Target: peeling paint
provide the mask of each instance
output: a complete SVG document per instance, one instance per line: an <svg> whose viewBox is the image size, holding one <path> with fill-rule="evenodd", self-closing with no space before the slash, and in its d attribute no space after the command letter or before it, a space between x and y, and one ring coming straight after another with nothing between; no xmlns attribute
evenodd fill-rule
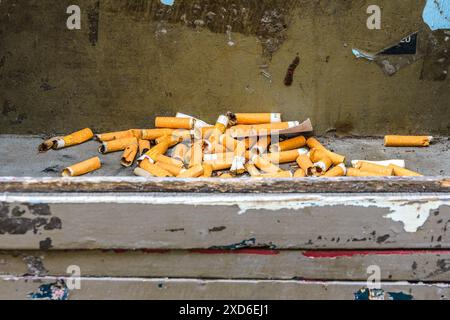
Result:
<svg viewBox="0 0 450 320"><path fill-rule="evenodd" d="M355 300L359 301L376 300L391 300L398 301L413 300L413 296L405 293L403 292L385 292L384 290L380 289L375 289L363 288L354 294L355 298Z"/></svg>
<svg viewBox="0 0 450 320"><path fill-rule="evenodd" d="M37 300L68 300L69 296L69 290L64 280L58 280L57 282L48 284L44 284L39 287L37 292L28 294L30 299Z"/></svg>
<svg viewBox="0 0 450 320"><path fill-rule="evenodd" d="M450 194L421 194L375 195L335 194L331 195L305 194L300 195L284 194L268 194L263 196L248 194L218 194L213 197L208 194L196 194L196 198L185 194L173 194L157 195L153 194L137 195L89 194L63 195L65 194L49 195L37 194L27 195L1 194L0 199L4 203L30 202L35 204L44 203L53 204L64 203L81 204L94 203L143 204L164 205L218 206L235 206L239 209L238 214L242 215L252 210L268 210L272 211L285 210L301 210L320 207L337 207L376 208L389 211L383 218L402 223L405 231L411 233L415 233L425 224L432 213L443 206L450 206Z"/></svg>
<svg viewBox="0 0 450 320"><path fill-rule="evenodd" d="M450 29L450 2L447 0L428 0L424 9L423 16L424 21L433 31L441 29Z"/></svg>

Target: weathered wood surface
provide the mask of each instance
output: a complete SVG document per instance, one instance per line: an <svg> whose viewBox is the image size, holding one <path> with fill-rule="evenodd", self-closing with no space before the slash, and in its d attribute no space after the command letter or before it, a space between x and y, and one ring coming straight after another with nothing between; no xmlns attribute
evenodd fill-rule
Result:
<svg viewBox="0 0 450 320"><path fill-rule="evenodd" d="M297 280L304 279L322 281L365 281L372 273L373 265L380 269L380 281L448 282L450 278L450 250L414 251L400 250L378 251L291 251L246 249L233 251L215 250L196 250L178 251L150 250L128 251L124 250L94 251L4 252L0 253L0 275L27 276L67 276L68 266L79 266L82 277L190 278L207 279L258 279Z"/></svg>
<svg viewBox="0 0 450 320"><path fill-rule="evenodd" d="M206 194L6 194L0 195L0 249L12 250L85 249L240 249L244 248L305 249L450 249L450 194L339 194L329 195L307 194L279 194L275 195L237 194L216 195Z"/></svg>
<svg viewBox="0 0 450 320"><path fill-rule="evenodd" d="M399 177L381 178L348 178L350 177L323 179L255 179L174 179L169 178L161 179L149 179L128 177L118 178L72 178L68 179L58 178L16 178L0 177L0 192L28 193L69 192L83 192L87 193L98 192L122 192L135 193L140 192L145 193L152 192L171 193L255 193L259 194L296 193L404 193L409 192L450 193L450 177L423 177L403 178Z"/></svg>
<svg viewBox="0 0 450 320"><path fill-rule="evenodd" d="M95 299L122 300L126 299L133 300L162 300L166 299L209 300L213 299L224 300L264 300L268 299L293 300L315 300L336 299L345 300L366 299L369 294L366 282L326 282L263 280L209 280L187 279L154 279L132 278L80 278L81 290L69 290L64 283L58 283L61 290L68 293L67 298L73 300L87 300ZM450 299L450 286L445 284L414 284L403 282L395 282L393 283L381 283L381 289L371 291L373 295L379 299L394 300L446 300ZM8 300L13 299L26 299L51 298L48 289L56 285L59 279L50 277L44 278L37 278L2 276L0 280L0 299ZM73 283L72 280L66 279L65 283Z"/></svg>

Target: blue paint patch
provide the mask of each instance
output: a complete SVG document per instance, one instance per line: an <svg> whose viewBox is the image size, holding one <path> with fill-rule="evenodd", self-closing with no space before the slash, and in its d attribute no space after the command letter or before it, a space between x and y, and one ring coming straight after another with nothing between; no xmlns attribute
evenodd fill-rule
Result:
<svg viewBox="0 0 450 320"><path fill-rule="evenodd" d="M250 248L255 246L256 244L256 239L254 238L250 238L252 239L245 240L239 243L234 244L226 246L215 246L208 249L215 250L236 250Z"/></svg>
<svg viewBox="0 0 450 320"><path fill-rule="evenodd" d="M172 6L173 6L173 5L175 1L176 0L161 0L161 3L165 5Z"/></svg>
<svg viewBox="0 0 450 320"><path fill-rule="evenodd" d="M69 290L64 280L60 280L55 283L45 284L40 286L37 292L29 294L29 298L36 300L50 300L59 301L68 300L69 296Z"/></svg>
<svg viewBox="0 0 450 320"><path fill-rule="evenodd" d="M446 0L427 0L427 2L423 13L423 17L424 21L433 31L443 29L450 29L450 1Z"/></svg>
<svg viewBox="0 0 450 320"><path fill-rule="evenodd" d="M413 300L413 296L402 292L394 293L396 292L388 292L388 295L390 300L399 301L409 301Z"/></svg>
<svg viewBox="0 0 450 320"><path fill-rule="evenodd" d="M361 301L378 300L384 300L384 298L385 292L381 289L372 289L364 288L353 294L355 297L356 302L357 301Z"/></svg>

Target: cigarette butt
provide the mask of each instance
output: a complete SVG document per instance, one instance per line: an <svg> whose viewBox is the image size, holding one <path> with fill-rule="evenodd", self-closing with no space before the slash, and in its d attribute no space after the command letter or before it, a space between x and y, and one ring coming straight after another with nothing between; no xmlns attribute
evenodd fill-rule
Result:
<svg viewBox="0 0 450 320"><path fill-rule="evenodd" d="M290 122L286 122L274 123L255 125L241 125L235 126L229 129L228 132L232 137L237 138L242 138L254 136L265 136L274 134L280 131L292 128L299 125L299 121L294 121Z"/></svg>
<svg viewBox="0 0 450 320"><path fill-rule="evenodd" d="M224 134L229 124L229 119L227 116L221 115L218 119L208 139L212 144L219 143L220 137L220 136Z"/></svg>
<svg viewBox="0 0 450 320"><path fill-rule="evenodd" d="M211 165L209 164L203 164L204 172L202 177L205 178L211 178L213 173L213 169Z"/></svg>
<svg viewBox="0 0 450 320"><path fill-rule="evenodd" d="M141 139L145 140L149 140L152 141L165 136L169 136L172 135L175 130L173 129L149 129L147 130L142 130Z"/></svg>
<svg viewBox="0 0 450 320"><path fill-rule="evenodd" d="M209 138L214 131L215 127L213 126L207 126L209 127L195 128L193 133L194 137L196 140L200 140L205 139L205 140L209 139Z"/></svg>
<svg viewBox="0 0 450 320"><path fill-rule="evenodd" d="M261 174L254 164L248 163L245 166L246 171L250 174L251 177L259 177Z"/></svg>
<svg viewBox="0 0 450 320"><path fill-rule="evenodd" d="M306 174L304 170L300 168L300 169L297 170L294 174L294 178L302 178L306 177Z"/></svg>
<svg viewBox="0 0 450 320"><path fill-rule="evenodd" d="M100 159L97 157L95 157L90 159L74 165L64 169L62 173L63 178L64 177L74 177L83 175L94 171L100 169L102 165Z"/></svg>
<svg viewBox="0 0 450 320"><path fill-rule="evenodd" d="M331 159L334 165L338 165L345 162L345 156L340 155L336 153L330 151L323 147L321 149L320 147L318 148L311 149L310 154L311 159L313 162L317 162L321 160L322 158L327 157Z"/></svg>
<svg viewBox="0 0 450 320"><path fill-rule="evenodd" d="M245 165L246 161L245 157L241 156L235 156L232 161L232 165L230 171L235 174L242 174L246 172Z"/></svg>
<svg viewBox="0 0 450 320"><path fill-rule="evenodd" d="M358 160L354 160L352 161L352 165L355 169L357 167L358 163L363 162L371 163L383 166L387 166L394 165L403 168L407 167L406 166L406 164L405 160L395 160L377 161Z"/></svg>
<svg viewBox="0 0 450 320"><path fill-rule="evenodd" d="M179 141L186 141L188 142L192 141L193 137L193 132L189 130L179 129L180 130L175 130L172 134L175 139Z"/></svg>
<svg viewBox="0 0 450 320"><path fill-rule="evenodd" d="M205 162L212 161L213 161L232 160L234 157L234 152L229 152L225 153L221 153L209 154L204 154L203 159Z"/></svg>
<svg viewBox="0 0 450 320"><path fill-rule="evenodd" d="M164 170L165 170L175 177L179 175L183 172L187 170L182 167L176 166L168 163L162 162L156 162L155 165L156 165Z"/></svg>
<svg viewBox="0 0 450 320"><path fill-rule="evenodd" d="M296 161L299 167L305 172L307 176L309 176L313 175L312 169L314 166L314 165L310 158L306 154L302 154L297 157Z"/></svg>
<svg viewBox="0 0 450 320"><path fill-rule="evenodd" d="M189 168L191 168L202 164L203 160L203 155L204 155L203 151L204 145L204 140L200 140L193 143L190 150L190 157Z"/></svg>
<svg viewBox="0 0 450 320"><path fill-rule="evenodd" d="M121 165L125 167L131 167L133 164L136 158L138 151L138 145L134 144L132 145L130 145L125 149L121 159Z"/></svg>
<svg viewBox="0 0 450 320"><path fill-rule="evenodd" d="M162 154L156 156L155 161L156 162L168 164L180 168L184 167L184 163L176 159L168 157Z"/></svg>
<svg viewBox="0 0 450 320"><path fill-rule="evenodd" d="M56 137L43 142L39 147L39 152L46 152L52 149L57 150L81 144L90 140L94 137L92 130L87 128L80 131L76 132L64 137Z"/></svg>
<svg viewBox="0 0 450 320"><path fill-rule="evenodd" d="M354 177L369 177L386 176L375 172L363 171L359 169L352 168L348 168L347 171L347 176Z"/></svg>
<svg viewBox="0 0 450 320"><path fill-rule="evenodd" d="M270 152L273 153L291 150L298 149L303 147L306 146L306 139L303 135L298 137L286 140L277 144L273 144L270 148Z"/></svg>
<svg viewBox="0 0 450 320"><path fill-rule="evenodd" d="M96 135L96 139L100 141L101 142L107 142L115 140L118 140L130 138L136 137L135 136L132 130L125 130L127 131L122 131L106 133Z"/></svg>
<svg viewBox="0 0 450 320"><path fill-rule="evenodd" d="M346 168L345 164L339 164L341 165L336 166L327 172L325 173L324 177L337 177L346 176L347 172L347 168Z"/></svg>
<svg viewBox="0 0 450 320"><path fill-rule="evenodd" d="M220 179L232 179L235 177L230 174L226 173L219 176Z"/></svg>
<svg viewBox="0 0 450 320"><path fill-rule="evenodd" d="M428 147L433 140L433 137L429 136L398 136L393 135L389 136L385 136L385 146L388 147Z"/></svg>
<svg viewBox="0 0 450 320"><path fill-rule="evenodd" d="M392 164L388 166L393 169L394 173L395 176L408 177L412 177L416 176L416 177L420 176L424 176L419 173L403 168Z"/></svg>
<svg viewBox="0 0 450 320"><path fill-rule="evenodd" d="M198 128L210 127L212 125L210 125L203 121L199 119L192 116L181 113L177 113L176 116L178 118L185 118L194 119L195 121L195 127Z"/></svg>
<svg viewBox="0 0 450 320"><path fill-rule="evenodd" d="M227 148L218 142L212 144L208 141L209 142L211 146L210 150L207 150L210 152L206 152L206 150L205 149L205 153L228 153L230 151ZM205 141L207 141L206 139Z"/></svg>
<svg viewBox="0 0 450 320"><path fill-rule="evenodd" d="M173 177L173 175L169 172L154 164L150 162L150 160L146 158L139 164L140 168L148 172L155 177L163 178L168 177Z"/></svg>
<svg viewBox="0 0 450 320"><path fill-rule="evenodd" d="M194 128L195 120L191 118L187 118L167 117L157 117L155 120L155 127L158 128L179 129L185 129L190 130Z"/></svg>
<svg viewBox="0 0 450 320"><path fill-rule="evenodd" d="M143 156L137 161L141 161L144 159L149 159L150 162L156 162L159 155L163 155L167 152L171 145L172 140L168 138L163 140L163 141L152 148Z"/></svg>
<svg viewBox="0 0 450 320"><path fill-rule="evenodd" d="M222 146L231 151L235 151L239 144L242 143L242 142L226 134L224 134L220 136L219 141Z"/></svg>
<svg viewBox="0 0 450 320"><path fill-rule="evenodd" d="M262 156L270 161L275 164L283 164L288 163L295 162L299 156L299 155L304 154L305 154L304 149L299 149L295 150L285 151L277 153L272 153Z"/></svg>
<svg viewBox="0 0 450 320"><path fill-rule="evenodd" d="M124 151L128 146L133 145L138 145L138 141L134 136L133 138L129 138L114 140L106 142L103 142L99 149L99 152L103 154L111 153L113 152Z"/></svg>
<svg viewBox="0 0 450 320"><path fill-rule="evenodd" d="M233 115L235 119L237 125L254 125L272 123L280 123L281 121L281 114L279 113L238 113Z"/></svg>
<svg viewBox="0 0 450 320"><path fill-rule="evenodd" d="M181 178L197 178L203 175L204 173L204 169L202 165L197 165L185 171L176 177Z"/></svg>
<svg viewBox="0 0 450 320"><path fill-rule="evenodd" d="M374 172L382 176L390 176L394 175L394 169L392 168L371 163L365 162L359 162L356 167L356 169L360 169L362 171L370 172Z"/></svg>
<svg viewBox="0 0 450 320"><path fill-rule="evenodd" d="M311 149L327 150L316 138L312 137L308 139L307 140L307 146Z"/></svg>
<svg viewBox="0 0 450 320"><path fill-rule="evenodd" d="M190 150L188 146L184 144L179 144L173 149L172 158L179 161L183 163L185 162L186 156L189 151Z"/></svg>
<svg viewBox="0 0 450 320"><path fill-rule="evenodd" d="M261 155L266 153L268 149L271 142L271 137L269 136L262 136L258 138L257 137L257 142L252 146L251 147L251 151L255 154ZM253 138L246 138L251 140Z"/></svg>
<svg viewBox="0 0 450 320"><path fill-rule="evenodd" d="M219 157L218 159L214 160L205 161L204 164L211 165L214 171L228 170L231 169L231 168L233 164L233 157Z"/></svg>
<svg viewBox="0 0 450 320"><path fill-rule="evenodd" d="M151 142L148 140L144 140L140 139L138 142L139 146L139 155L141 156L148 152L151 148Z"/></svg>
<svg viewBox="0 0 450 320"><path fill-rule="evenodd" d="M260 178L267 178L278 179L289 178L293 178L293 176L292 172L288 171L279 171L281 172L273 173L262 174L261 173Z"/></svg>
<svg viewBox="0 0 450 320"><path fill-rule="evenodd" d="M254 156L252 159L252 163L259 169L265 172L266 173L271 173L273 174L282 171L279 167L270 162L268 159L258 156Z"/></svg>
<svg viewBox="0 0 450 320"><path fill-rule="evenodd" d="M325 174L333 164L332 160L329 157L325 156L319 161L315 163L314 164L312 171L314 175L320 176Z"/></svg>
<svg viewBox="0 0 450 320"><path fill-rule="evenodd" d="M140 177L149 178L153 178L154 176L147 171L139 167L138 167L133 170L135 171L133 171L136 176Z"/></svg>

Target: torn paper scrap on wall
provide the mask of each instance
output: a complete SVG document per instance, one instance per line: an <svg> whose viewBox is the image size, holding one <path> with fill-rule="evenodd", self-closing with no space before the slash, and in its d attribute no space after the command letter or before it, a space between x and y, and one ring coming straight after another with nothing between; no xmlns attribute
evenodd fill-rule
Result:
<svg viewBox="0 0 450 320"><path fill-rule="evenodd" d="M436 31L434 30L450 29L450 1L446 0L427 0L427 2L423 14L423 18L425 23L429 26L431 30Z"/></svg>

